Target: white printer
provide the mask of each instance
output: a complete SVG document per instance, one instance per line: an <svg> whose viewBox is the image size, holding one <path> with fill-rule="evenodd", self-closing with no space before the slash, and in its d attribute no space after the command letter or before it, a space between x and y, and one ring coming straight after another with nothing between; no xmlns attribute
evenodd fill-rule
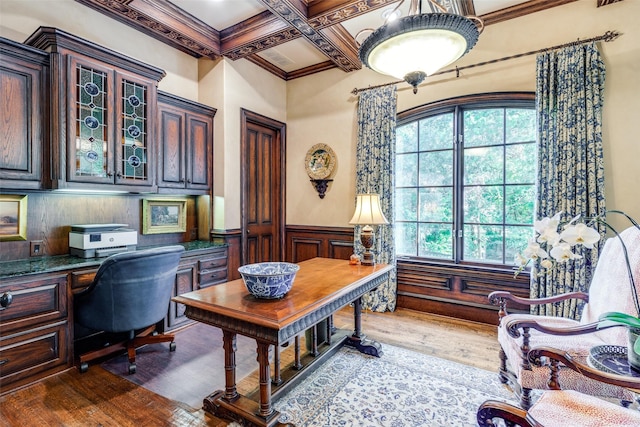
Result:
<svg viewBox="0 0 640 427"><path fill-rule="evenodd" d="M128 224L83 224L79 225L71 225L71 230L69 234L69 246L70 254L76 256L83 258L105 257L120 252L132 251L136 249L138 232L134 230L126 228Z"/></svg>

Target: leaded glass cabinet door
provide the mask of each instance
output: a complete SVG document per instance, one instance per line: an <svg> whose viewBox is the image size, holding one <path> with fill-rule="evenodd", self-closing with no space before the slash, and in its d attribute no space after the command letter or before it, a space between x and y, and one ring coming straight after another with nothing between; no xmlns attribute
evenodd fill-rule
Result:
<svg viewBox="0 0 640 427"><path fill-rule="evenodd" d="M114 110L113 99L114 89L113 72L99 64L89 61L82 61L72 57L68 70L70 83L69 88L69 96L67 152L67 181L99 183L114 183L114 172L111 146L114 138Z"/></svg>
<svg viewBox="0 0 640 427"><path fill-rule="evenodd" d="M118 90L115 102L116 106L117 127L114 147L116 179L115 184L140 185L151 185L153 181L155 168L152 164L154 144L154 134L155 128L152 116L155 112L155 88L152 83L124 74L116 73L116 86Z"/></svg>
<svg viewBox="0 0 640 427"><path fill-rule="evenodd" d="M150 118L155 112L155 86L153 82L109 68L85 58L71 57L69 69L70 87L67 154L67 181L74 182L129 185L128 186L153 186L152 148L150 143L154 136L154 123Z"/></svg>

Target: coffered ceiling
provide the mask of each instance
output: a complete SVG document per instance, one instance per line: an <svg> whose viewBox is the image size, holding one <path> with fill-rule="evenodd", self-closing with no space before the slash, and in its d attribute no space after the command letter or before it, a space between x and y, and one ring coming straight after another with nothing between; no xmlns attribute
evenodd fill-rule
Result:
<svg viewBox="0 0 640 427"><path fill-rule="evenodd" d="M365 28L375 29L383 24L382 14L397 7L399 0L75 0L195 57L208 57L214 59L223 56L233 60L245 58L283 79L287 80L337 67L347 73L363 67L358 58L358 44L355 37L366 36ZM576 0L435 0L451 13L479 16L488 25L561 5ZM422 12L435 11L429 1L422 0ZM410 1L406 0L398 9L406 16ZM617 0L592 0L600 5Z"/></svg>

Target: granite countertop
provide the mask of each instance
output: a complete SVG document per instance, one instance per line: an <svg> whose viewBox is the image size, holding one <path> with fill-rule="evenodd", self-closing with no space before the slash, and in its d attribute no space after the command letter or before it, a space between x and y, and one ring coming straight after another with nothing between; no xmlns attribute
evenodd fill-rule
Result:
<svg viewBox="0 0 640 427"><path fill-rule="evenodd" d="M61 255L57 256L34 257L27 259L0 262L0 280L15 277L32 274L47 273L72 269L91 268L97 267L106 258L82 258L71 255ZM226 246L225 244L203 241L193 241L189 242L177 243L185 247L185 251L190 252L200 250ZM147 247L138 247L139 250L149 248Z"/></svg>

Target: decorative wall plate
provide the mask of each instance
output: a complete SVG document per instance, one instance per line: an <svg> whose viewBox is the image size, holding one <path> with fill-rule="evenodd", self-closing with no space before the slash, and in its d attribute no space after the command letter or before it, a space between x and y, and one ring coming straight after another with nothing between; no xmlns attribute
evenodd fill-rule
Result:
<svg viewBox="0 0 640 427"><path fill-rule="evenodd" d="M305 159L305 168L308 175L311 179L326 179L332 174L336 165L336 156L333 150L326 144L319 143L311 147L307 153Z"/></svg>

